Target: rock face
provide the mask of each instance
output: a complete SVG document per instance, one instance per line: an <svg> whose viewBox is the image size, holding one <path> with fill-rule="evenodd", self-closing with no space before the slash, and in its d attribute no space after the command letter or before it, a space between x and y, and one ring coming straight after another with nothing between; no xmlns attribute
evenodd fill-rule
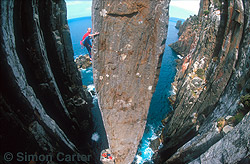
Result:
<svg viewBox="0 0 250 164"><path fill-rule="evenodd" d="M193 43L195 44L196 40L197 42L199 35L198 37L199 26L201 26L199 22L198 16L192 16L186 20L181 26L180 24L178 35L180 36L178 42L173 43L169 45L172 49L173 49L178 53L183 56L186 56L190 51L190 50L195 48L193 44Z"/></svg>
<svg viewBox="0 0 250 164"><path fill-rule="evenodd" d="M168 0L157 1L143 0L134 1L132 0L118 1L109 0L105 1L101 0L93 0L92 12L93 20L93 30L101 33L95 40L93 44L93 65L94 81L98 95L99 105L102 111L104 123L108 138L110 149L115 158L115 163L131 163L133 160L140 140L141 140L144 130L151 98L155 88L158 79L162 56L164 50L167 31L168 19Z"/></svg>
<svg viewBox="0 0 250 164"><path fill-rule="evenodd" d="M92 64L92 63L90 59L89 55L85 54L87 55L81 55L75 59L75 63L76 63L78 69L85 69L93 65Z"/></svg>
<svg viewBox="0 0 250 164"><path fill-rule="evenodd" d="M91 100L87 91L82 88L80 75L73 60L73 52L69 29L67 24L66 13L66 6L64 0L45 0L41 1L33 0L28 1L22 0L2 0L0 3L0 29L1 57L0 64L1 72L0 77L1 81L0 104L0 121L2 126L0 132L0 140L1 148L0 163L3 163L3 153L8 152L15 153L19 151L33 154L56 155L57 152L70 153L82 153L87 155L91 155L89 144L89 138L91 137L92 125L90 112ZM16 163L14 161L9 163Z"/></svg>
<svg viewBox="0 0 250 164"><path fill-rule="evenodd" d="M179 29L182 24L182 21L180 20L178 20L175 27L178 29Z"/></svg>
<svg viewBox="0 0 250 164"><path fill-rule="evenodd" d="M176 92L174 106L174 111L169 115L164 129L161 136L163 140L163 146L154 156L154 163L230 163L245 162L249 161L249 122L249 113L245 115L245 113L249 112L249 108L241 115L242 106L246 107L241 98L245 95L249 95L250 89L250 73L249 69L250 63L250 34L249 21L250 23L249 1L245 0L217 1L211 0L202 0L199 15L194 22L194 17L188 19L182 26L186 26L184 30L180 28L181 34L179 41L173 44L172 48L181 50L179 51L184 57L177 68L177 72L173 86ZM241 122L234 127L222 125L216 120L220 119L235 119ZM226 126L222 129L224 130L218 130L218 126ZM240 116L244 117L242 122ZM234 116L230 118L227 116Z"/></svg>

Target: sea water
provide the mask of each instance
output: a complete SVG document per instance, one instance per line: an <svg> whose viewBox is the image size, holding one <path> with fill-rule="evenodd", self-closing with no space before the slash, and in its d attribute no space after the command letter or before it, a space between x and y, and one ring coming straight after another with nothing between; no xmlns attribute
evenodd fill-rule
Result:
<svg viewBox="0 0 250 164"><path fill-rule="evenodd" d="M151 162L151 158L154 153L150 147L150 142L157 138L160 134L161 130L163 126L161 120L165 118L168 112L171 111L171 107L170 103L168 99L172 92L171 84L174 80L174 77L176 73L176 63L177 55L168 45L178 40L178 34L177 36L178 31L175 27L177 21L182 19L172 17L169 19L168 34L166 42L166 46L163 57L162 62L161 69L158 82L156 88L155 92L153 95L148 113L147 122L143 137L139 146L138 145L138 150L135 158L134 163L139 164L143 164L143 162Z"/></svg>
<svg viewBox="0 0 250 164"><path fill-rule="evenodd" d="M153 154L153 152L149 146L151 141L157 137L162 127L161 121L171 109L171 106L168 98L171 94L171 83L173 82L176 71L176 64L175 59L177 59L177 55L168 45L178 40L178 31L175 27L176 22L181 19L175 18L170 18L169 23L168 30L168 34L167 38L165 51L163 57L161 69L158 83L156 89L151 101L147 122L144 134L138 149L136 157L134 163L141 164L146 161L150 161ZM82 17L84 18L69 19L68 22L70 29L74 53L74 58L87 53L86 49L81 49L80 42L81 38L86 32L88 27L91 27L91 17ZM105 131L102 120L100 111L98 107L98 103L97 96L93 94L93 100L94 106L92 110L93 117L95 124L94 130L96 131L92 135L93 145L95 145L98 154L102 149L106 149L108 145ZM82 81L83 85L86 85L89 91L95 91L93 83L93 76L92 67L81 70Z"/></svg>

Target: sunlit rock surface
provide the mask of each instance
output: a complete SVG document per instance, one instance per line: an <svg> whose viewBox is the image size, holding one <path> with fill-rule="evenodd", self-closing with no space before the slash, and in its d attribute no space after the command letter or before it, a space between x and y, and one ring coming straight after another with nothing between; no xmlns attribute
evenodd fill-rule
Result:
<svg viewBox="0 0 250 164"><path fill-rule="evenodd" d="M245 0L217 1L211 0L202 0L198 18L193 17L188 19L182 26L186 26L183 30L180 26L181 34L179 41L173 44L172 48L180 50L184 57L177 67L177 72L173 86L176 92L174 105L174 111L170 115L161 136L163 140L163 146L154 156L155 163L186 163L190 162L195 163L230 163L245 162L249 161L249 127L249 107L245 108L246 104L243 103L242 96L249 95L250 89L250 73L249 69L250 63L250 53L249 8L249 1ZM239 122L237 125L230 122L236 120Z"/></svg>
<svg viewBox="0 0 250 164"><path fill-rule="evenodd" d="M147 115L151 98L158 80L162 56L164 51L168 24L168 0L156 1L144 0L132 1L134 0L116 1L110 0L106 1L100 0L94 0L92 8L93 30L101 33L95 38L92 51L93 55L93 68L94 80L98 97L100 109L101 109L111 151L115 157L115 162L120 164L129 163L133 161L139 142L142 137L146 123Z"/></svg>

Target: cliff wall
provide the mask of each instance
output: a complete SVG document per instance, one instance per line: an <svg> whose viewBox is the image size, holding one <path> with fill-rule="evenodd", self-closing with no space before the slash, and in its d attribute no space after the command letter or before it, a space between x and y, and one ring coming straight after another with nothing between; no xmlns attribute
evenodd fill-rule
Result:
<svg viewBox="0 0 250 164"><path fill-rule="evenodd" d="M4 152L27 152L30 154L35 154L54 155L58 152L69 153L82 153L87 155L91 155L89 141L92 131L92 126L90 109L91 105L91 97L87 91L82 88L81 79L80 75L73 60L73 52L69 28L67 23L66 14L66 6L64 0L45 0L41 1L33 0L28 1L24 0L2 0L0 3L0 42L1 46L0 75L1 82L0 103L0 110L1 114L0 119L1 124L0 137L1 152L0 163L4 163L3 158ZM15 164L15 161L10 162Z"/></svg>
<svg viewBox="0 0 250 164"><path fill-rule="evenodd" d="M100 35L96 37L93 46L93 68L94 80L99 102L99 106L102 112L105 127L111 151L116 159L115 162L123 164L132 162L136 153L139 142L142 138L147 118L148 111L153 92L154 92L158 79L162 56L164 51L167 32L168 18L168 0L157 1L143 0L139 0L135 1L131 0L120 1L116 0L93 0L92 12L93 26L94 32L99 31Z"/></svg>
<svg viewBox="0 0 250 164"><path fill-rule="evenodd" d="M163 145L154 156L155 163L242 163L249 162L249 123L249 106L245 101L249 102L250 82L250 73L249 69L250 55L249 1L245 0L216 1L212 0L202 0L199 15L189 18L180 29L180 40L176 43L172 44L172 47L184 56L177 68L177 72L174 83L172 84L176 94L171 97L174 102L174 110L165 121L165 127L162 132L161 139Z"/></svg>

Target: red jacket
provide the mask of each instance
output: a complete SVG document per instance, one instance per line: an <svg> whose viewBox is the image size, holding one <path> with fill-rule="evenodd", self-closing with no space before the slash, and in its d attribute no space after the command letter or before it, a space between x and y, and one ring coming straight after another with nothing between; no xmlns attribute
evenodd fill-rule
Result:
<svg viewBox="0 0 250 164"><path fill-rule="evenodd" d="M90 35L90 32L86 32L88 33L85 33L82 39L82 41L84 41L86 37Z"/></svg>

